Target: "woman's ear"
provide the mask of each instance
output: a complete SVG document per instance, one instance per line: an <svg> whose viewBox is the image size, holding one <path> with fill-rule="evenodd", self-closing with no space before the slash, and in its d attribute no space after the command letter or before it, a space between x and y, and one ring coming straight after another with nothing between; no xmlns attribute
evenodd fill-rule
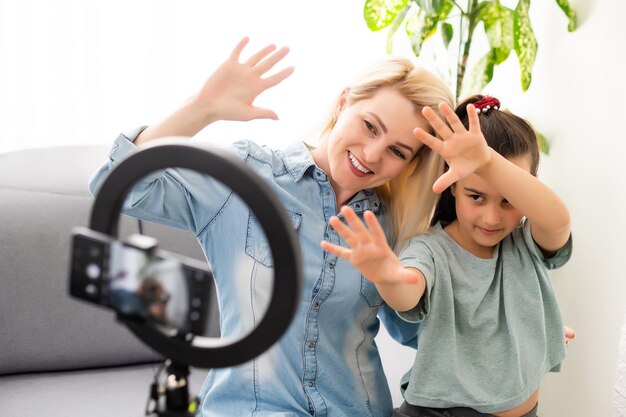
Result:
<svg viewBox="0 0 626 417"><path fill-rule="evenodd" d="M345 87L341 93L337 101L336 107L334 112L333 115L334 120L336 121L336 120L343 109L347 103L347 95L348 95L350 91L349 87Z"/></svg>
<svg viewBox="0 0 626 417"><path fill-rule="evenodd" d="M342 91L340 95L340 101L343 101L342 106L347 100L347 96L350 92L350 88L349 87L345 87Z"/></svg>
<svg viewBox="0 0 626 417"><path fill-rule="evenodd" d="M456 184L457 183L453 183L449 188L450 188L450 193L451 191L452 196L456 198L455 192Z"/></svg>

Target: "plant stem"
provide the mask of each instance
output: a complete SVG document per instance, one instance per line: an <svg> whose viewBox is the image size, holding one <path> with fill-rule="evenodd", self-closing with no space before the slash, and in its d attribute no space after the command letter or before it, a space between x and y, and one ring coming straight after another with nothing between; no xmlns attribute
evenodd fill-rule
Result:
<svg viewBox="0 0 626 417"><path fill-rule="evenodd" d="M465 13L460 5L454 0L450 0L453 4L455 6L462 12L460 13Z"/></svg>
<svg viewBox="0 0 626 417"><path fill-rule="evenodd" d="M459 59L458 66L456 88L456 100L458 101L460 95L470 50L473 34L476 24L472 19L472 12L478 4L478 0L468 0L468 11L461 16L460 28L461 26L460 42L463 46L463 52ZM468 19L467 38L463 44L463 35L462 33L463 21L466 17ZM459 52L460 54L461 47L459 47Z"/></svg>

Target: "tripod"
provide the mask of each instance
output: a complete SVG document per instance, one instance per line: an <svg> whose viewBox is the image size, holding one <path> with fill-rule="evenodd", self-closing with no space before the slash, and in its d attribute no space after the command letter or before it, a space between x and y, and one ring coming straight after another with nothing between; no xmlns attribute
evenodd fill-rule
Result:
<svg viewBox="0 0 626 417"><path fill-rule="evenodd" d="M193 417L198 406L199 401L197 397L190 400L188 376L190 372L188 366L175 363L168 359L166 359L155 376L155 380L150 387L150 394L146 408L146 415L156 417ZM158 380L164 367L166 371L166 374L162 381Z"/></svg>

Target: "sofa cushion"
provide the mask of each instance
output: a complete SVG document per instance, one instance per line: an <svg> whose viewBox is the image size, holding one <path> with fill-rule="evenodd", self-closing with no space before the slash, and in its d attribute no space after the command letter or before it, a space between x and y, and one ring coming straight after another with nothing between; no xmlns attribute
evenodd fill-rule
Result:
<svg viewBox="0 0 626 417"><path fill-rule="evenodd" d="M116 322L113 312L68 297L68 284L70 233L74 226L88 226L91 207L94 200L87 190L88 177L107 159L108 146L66 146L18 151L0 155L0 332L0 374L122 365L156 360L158 356L140 342L123 326ZM154 225L149 228L152 235L166 244L165 249L200 259L204 258L194 237L185 233ZM120 220L120 236L138 232L138 221L123 215ZM217 316L214 311L209 318L212 335L218 333Z"/></svg>

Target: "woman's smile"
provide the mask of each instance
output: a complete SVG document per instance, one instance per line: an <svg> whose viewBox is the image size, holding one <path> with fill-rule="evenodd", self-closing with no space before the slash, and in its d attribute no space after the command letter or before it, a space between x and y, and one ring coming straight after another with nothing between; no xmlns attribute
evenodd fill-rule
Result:
<svg viewBox="0 0 626 417"><path fill-rule="evenodd" d="M367 175L373 175L374 173L349 151L347 153L349 162L349 166L352 172L359 177L363 177Z"/></svg>

